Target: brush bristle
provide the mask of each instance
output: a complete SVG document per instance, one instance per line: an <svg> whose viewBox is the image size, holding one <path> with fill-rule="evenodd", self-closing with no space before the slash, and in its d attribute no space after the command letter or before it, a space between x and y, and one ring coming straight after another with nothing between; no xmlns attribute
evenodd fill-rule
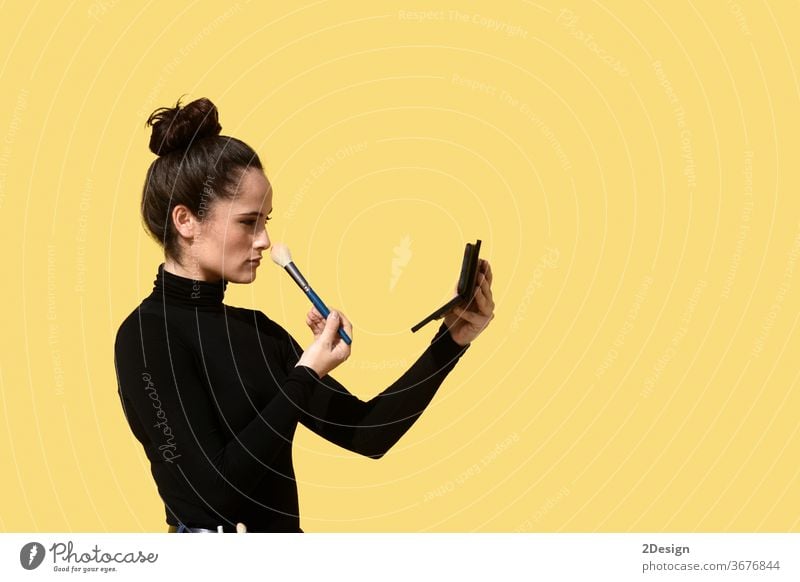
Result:
<svg viewBox="0 0 800 582"><path fill-rule="evenodd" d="M282 268L289 264L292 261L290 252L287 246L281 243L277 243L270 249L270 254L273 261Z"/></svg>

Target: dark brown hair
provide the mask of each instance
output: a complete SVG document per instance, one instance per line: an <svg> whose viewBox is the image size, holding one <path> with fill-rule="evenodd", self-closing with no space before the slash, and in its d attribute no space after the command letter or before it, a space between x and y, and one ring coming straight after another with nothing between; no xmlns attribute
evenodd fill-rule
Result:
<svg viewBox="0 0 800 582"><path fill-rule="evenodd" d="M148 118L145 127L153 126L149 144L150 150L159 156L148 169L142 195L141 212L146 228L156 241L163 246L166 254L180 263L180 251L177 232L171 217L175 205L185 205L201 222L217 199L227 199L232 197L243 172L250 168L263 169L260 159L252 148L236 138L220 135L221 127L216 106L207 98L200 98L181 107L180 100L171 108L163 107L155 110Z"/></svg>

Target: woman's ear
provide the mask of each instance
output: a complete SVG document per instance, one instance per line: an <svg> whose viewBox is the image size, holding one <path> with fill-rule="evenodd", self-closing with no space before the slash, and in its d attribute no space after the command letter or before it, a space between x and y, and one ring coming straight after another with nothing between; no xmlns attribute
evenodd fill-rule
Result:
<svg viewBox="0 0 800 582"><path fill-rule="evenodd" d="M184 238L189 239L193 239L196 234L197 220L189 209L184 205L176 205L171 212L171 218L178 233Z"/></svg>

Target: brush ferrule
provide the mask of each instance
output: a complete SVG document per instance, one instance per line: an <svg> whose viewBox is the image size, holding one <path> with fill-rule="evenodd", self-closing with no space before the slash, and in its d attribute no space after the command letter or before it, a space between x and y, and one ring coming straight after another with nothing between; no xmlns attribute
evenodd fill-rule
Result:
<svg viewBox="0 0 800 582"><path fill-rule="evenodd" d="M293 262L289 262L285 267L285 269L290 275L301 289L303 289L306 293L310 288L310 286Z"/></svg>

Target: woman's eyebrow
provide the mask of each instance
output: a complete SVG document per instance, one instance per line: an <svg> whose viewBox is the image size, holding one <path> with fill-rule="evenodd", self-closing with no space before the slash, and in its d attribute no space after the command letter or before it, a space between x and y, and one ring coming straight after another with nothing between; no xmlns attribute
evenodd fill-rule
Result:
<svg viewBox="0 0 800 582"><path fill-rule="evenodd" d="M248 212L240 213L239 216L262 216L262 213L259 211L250 211ZM271 210L267 213L267 215L271 213L273 209L269 209Z"/></svg>

